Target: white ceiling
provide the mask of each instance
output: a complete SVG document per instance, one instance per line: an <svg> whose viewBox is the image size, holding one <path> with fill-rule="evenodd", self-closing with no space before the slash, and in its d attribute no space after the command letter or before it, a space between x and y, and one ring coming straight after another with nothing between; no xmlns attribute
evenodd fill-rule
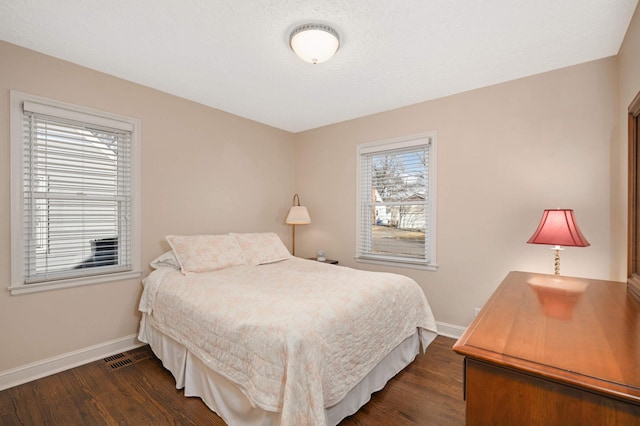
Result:
<svg viewBox="0 0 640 426"><path fill-rule="evenodd" d="M0 39L291 132L302 131L526 76L617 54L638 0L269 0L0 0ZM287 45L292 28L307 22L329 23L340 33L341 47L330 61L315 65L300 61Z"/></svg>

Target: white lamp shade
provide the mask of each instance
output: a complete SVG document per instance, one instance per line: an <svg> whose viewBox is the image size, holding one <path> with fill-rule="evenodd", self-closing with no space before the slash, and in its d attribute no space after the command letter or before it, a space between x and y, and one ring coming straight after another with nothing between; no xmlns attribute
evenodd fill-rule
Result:
<svg viewBox="0 0 640 426"><path fill-rule="evenodd" d="M318 24L307 24L296 28L291 34L290 39L290 44L292 49L303 61L315 64L324 62L333 56L338 49L339 45L339 41L337 33L334 29L326 25Z"/></svg>
<svg viewBox="0 0 640 426"><path fill-rule="evenodd" d="M311 223L311 221L307 208L303 206L292 206L286 219L286 223L294 225L307 224Z"/></svg>

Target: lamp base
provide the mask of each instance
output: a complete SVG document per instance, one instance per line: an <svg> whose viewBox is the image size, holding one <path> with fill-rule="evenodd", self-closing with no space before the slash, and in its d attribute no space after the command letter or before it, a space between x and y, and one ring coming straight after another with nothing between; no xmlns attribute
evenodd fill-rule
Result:
<svg viewBox="0 0 640 426"><path fill-rule="evenodd" d="M554 262L554 273L555 277L560 275L560 251L565 249L560 246L556 245L551 249L555 251Z"/></svg>
<svg viewBox="0 0 640 426"><path fill-rule="evenodd" d="M292 255L295 256L295 224L292 224Z"/></svg>

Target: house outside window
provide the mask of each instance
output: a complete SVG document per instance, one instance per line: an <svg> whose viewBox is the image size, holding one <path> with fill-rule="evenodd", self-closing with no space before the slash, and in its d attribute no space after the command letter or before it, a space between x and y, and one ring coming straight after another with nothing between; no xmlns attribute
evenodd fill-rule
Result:
<svg viewBox="0 0 640 426"><path fill-rule="evenodd" d="M12 253L11 294L18 294L132 278L140 276L139 243L139 120L54 101L17 92L11 92L11 109Z"/></svg>
<svg viewBox="0 0 640 426"><path fill-rule="evenodd" d="M358 198L356 260L361 262L378 263L432 270L437 269L435 247L435 199L435 162L436 132L423 134L394 140L362 144L357 147Z"/></svg>

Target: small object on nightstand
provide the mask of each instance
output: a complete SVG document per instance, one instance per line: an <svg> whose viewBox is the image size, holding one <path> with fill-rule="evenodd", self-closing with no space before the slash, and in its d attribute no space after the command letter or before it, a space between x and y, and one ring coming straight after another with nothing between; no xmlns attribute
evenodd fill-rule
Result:
<svg viewBox="0 0 640 426"><path fill-rule="evenodd" d="M338 260L326 259L326 258L323 260L319 260L318 258L314 257L309 257L311 258L307 258L307 260L311 260L318 261L322 263L333 264L331 265L336 265L340 262Z"/></svg>
<svg viewBox="0 0 640 426"><path fill-rule="evenodd" d="M319 250L317 253L317 259L315 260L322 262L326 261L326 258L323 250Z"/></svg>

